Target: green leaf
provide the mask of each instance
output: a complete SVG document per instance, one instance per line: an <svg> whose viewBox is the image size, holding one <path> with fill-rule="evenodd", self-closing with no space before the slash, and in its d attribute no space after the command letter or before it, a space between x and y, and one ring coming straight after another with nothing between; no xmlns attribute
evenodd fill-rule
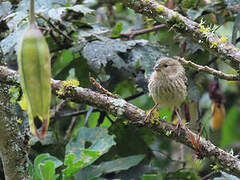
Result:
<svg viewBox="0 0 240 180"><path fill-rule="evenodd" d="M184 170L177 170L179 171L172 172L167 173L167 176L163 179L176 180L174 179L181 180L200 180L200 178L197 174L196 172L192 171L188 170L190 171Z"/></svg>
<svg viewBox="0 0 240 180"><path fill-rule="evenodd" d="M122 158L117 159L110 161L103 162L98 165L93 165L83 169L76 174L75 176L78 177L82 177L79 179L92 179L92 178L101 176L102 174L114 172L119 171L126 170L134 166L135 166L141 162L145 156L146 155L132 155L134 156L130 156Z"/></svg>
<svg viewBox="0 0 240 180"><path fill-rule="evenodd" d="M122 22L118 22L115 26L113 30L112 29L111 37L116 37L120 36L121 31L122 33L122 29L123 23Z"/></svg>
<svg viewBox="0 0 240 180"><path fill-rule="evenodd" d="M64 163L67 167L67 168L63 170L63 172L66 176L70 176L76 172L80 169L90 164L94 161L99 157L99 152L97 151L91 151L83 149L81 153L81 158L83 159L74 160L76 159L76 155L74 154L68 154L66 155Z"/></svg>
<svg viewBox="0 0 240 180"><path fill-rule="evenodd" d="M162 180L162 177L160 175L152 174L145 174L143 175L141 180Z"/></svg>
<svg viewBox="0 0 240 180"><path fill-rule="evenodd" d="M230 108L226 116L225 120L225 124L223 126L222 131L222 135L221 146L226 146L230 144L238 141L240 136L239 127L238 128L239 120L239 111L237 106L234 106Z"/></svg>
<svg viewBox="0 0 240 180"><path fill-rule="evenodd" d="M221 177L216 177L212 180L240 180L238 177L234 176L224 172L220 172L222 173Z"/></svg>
<svg viewBox="0 0 240 180"><path fill-rule="evenodd" d="M20 89L18 87L12 86L9 90L9 92L11 96L10 102L15 103L16 103L20 95Z"/></svg>
<svg viewBox="0 0 240 180"><path fill-rule="evenodd" d="M7 15L10 11L12 7L11 3L7 1L8 2L1 2L0 5L0 18L1 20L1 16Z"/></svg>
<svg viewBox="0 0 240 180"><path fill-rule="evenodd" d="M152 44L148 44L144 46L138 46L132 49L132 50L129 57L131 59L128 61L132 62L136 61L136 64L140 62L140 65L144 67L146 75L149 75L153 70L153 68L157 60L160 58L169 56L168 50L166 46L156 45Z"/></svg>
<svg viewBox="0 0 240 180"><path fill-rule="evenodd" d="M41 173L40 166L41 164L45 164L46 161L50 161L54 163L54 167L55 169L59 167L63 164L62 161L58 160L56 157L49 155L51 154L46 153L45 154L41 154L36 157L34 161L34 170L35 174L34 172L36 178L40 179L41 176L42 178Z"/></svg>
<svg viewBox="0 0 240 180"><path fill-rule="evenodd" d="M201 96L200 87L190 78L192 77L188 78L188 97L192 100L196 102L198 102L200 100Z"/></svg>
<svg viewBox="0 0 240 180"><path fill-rule="evenodd" d="M88 61L89 66L96 72L100 72L102 68L106 66L108 62L111 63L112 67L114 67L118 69L125 68L123 69L128 69L128 66L125 59L122 58L119 54L127 53L127 51L138 45L143 45L148 41L142 40L122 41L120 39L116 39L102 38L100 42L100 40L93 41L87 44L83 49L82 54L83 52L83 57L87 59Z"/></svg>
<svg viewBox="0 0 240 180"><path fill-rule="evenodd" d="M16 50L17 46L16 46L20 39L25 29L27 24L24 24L20 26L17 30L17 31L14 32L5 37L4 39L0 41L0 46L2 50L3 54L5 54L9 53L13 50L17 51Z"/></svg>
<svg viewBox="0 0 240 180"><path fill-rule="evenodd" d="M64 49L58 56L57 60L56 61L55 63L54 61L53 72L52 70L53 76L56 76L63 71L63 70L73 59L74 58L72 53L71 50L68 50Z"/></svg>
<svg viewBox="0 0 240 180"><path fill-rule="evenodd" d="M138 164L144 159L145 155L132 155L134 156L130 156L122 158L121 158L111 161L104 162L94 167L101 169L103 173L109 173L117 171L126 170L132 167L137 165Z"/></svg>
<svg viewBox="0 0 240 180"><path fill-rule="evenodd" d="M107 35L110 30L106 27L100 24L90 24L89 23L90 27L86 28L87 27L79 29L79 33L78 31L79 37L80 39L84 38L88 40L88 41L95 40L97 36L102 35Z"/></svg>
<svg viewBox="0 0 240 180"><path fill-rule="evenodd" d="M55 166L54 162L50 160L46 160L45 162L40 164L40 170L41 178L44 180L54 180L59 176L55 175Z"/></svg>
<svg viewBox="0 0 240 180"><path fill-rule="evenodd" d="M33 165L28 158L27 162L28 166L28 171L30 179L31 180L35 179L34 178L34 169Z"/></svg>
<svg viewBox="0 0 240 180"><path fill-rule="evenodd" d="M80 169L87 166L91 164L102 155L108 151L115 143L113 139L115 137L108 135L107 129L98 127L96 128L89 128L84 127L80 128L75 138L73 139L67 144L66 149L66 154L64 162L64 164L68 167L63 170L63 172L66 176L70 176L76 172Z"/></svg>
<svg viewBox="0 0 240 180"><path fill-rule="evenodd" d="M78 15L80 16L84 16L90 14L94 12L95 11L88 8L83 5L77 5L70 7L66 7L54 8L50 9L48 13L49 17L53 19L54 20L62 21L62 20L67 13L67 11L72 11L80 14Z"/></svg>

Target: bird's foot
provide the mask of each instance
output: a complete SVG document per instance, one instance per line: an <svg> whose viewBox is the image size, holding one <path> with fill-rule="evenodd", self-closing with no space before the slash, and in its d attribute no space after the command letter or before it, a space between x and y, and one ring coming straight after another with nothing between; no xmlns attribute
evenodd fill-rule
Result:
<svg viewBox="0 0 240 180"><path fill-rule="evenodd" d="M147 115L144 119L144 123L148 122L152 119L150 118L153 118L153 114L152 114L154 109L159 105L157 104L155 104L153 108L149 111Z"/></svg>
<svg viewBox="0 0 240 180"><path fill-rule="evenodd" d="M174 109L174 110L176 114L178 117L178 122L176 126L176 130L178 131L178 137L180 135L181 131L182 127L183 128L181 116L180 115L177 108Z"/></svg>
<svg viewBox="0 0 240 180"><path fill-rule="evenodd" d="M152 111L149 111L147 115L144 120L144 123L146 123L150 121L153 116Z"/></svg>
<svg viewBox="0 0 240 180"><path fill-rule="evenodd" d="M181 130L183 127L181 120L178 120L178 122L176 126L175 130L178 131L178 137L180 135L181 131Z"/></svg>

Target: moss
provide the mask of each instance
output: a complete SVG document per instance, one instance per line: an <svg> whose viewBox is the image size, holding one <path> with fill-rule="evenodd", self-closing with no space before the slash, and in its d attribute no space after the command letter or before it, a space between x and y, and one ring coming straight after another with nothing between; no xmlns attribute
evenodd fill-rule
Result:
<svg viewBox="0 0 240 180"><path fill-rule="evenodd" d="M170 136L172 132L173 131L166 131L166 136Z"/></svg>
<svg viewBox="0 0 240 180"><path fill-rule="evenodd" d="M161 13L164 9L163 7L159 6L157 6L156 9L157 12Z"/></svg>
<svg viewBox="0 0 240 180"><path fill-rule="evenodd" d="M211 32L211 28L209 27L205 27L204 25L200 24L199 25L199 32L203 33L204 32Z"/></svg>
<svg viewBox="0 0 240 180"><path fill-rule="evenodd" d="M79 81L75 79L68 79L70 80L63 81L62 84L64 87L73 86L77 87L78 86L80 85Z"/></svg>
<svg viewBox="0 0 240 180"><path fill-rule="evenodd" d="M56 94L61 96L62 95L64 94L64 89L62 88L58 90L57 89Z"/></svg>
<svg viewBox="0 0 240 180"><path fill-rule="evenodd" d="M17 118L17 123L22 124L23 121L20 117L18 120Z"/></svg>
<svg viewBox="0 0 240 180"><path fill-rule="evenodd" d="M184 21L181 16L177 13L175 15L170 18L167 22L167 23L175 29L176 29L180 32L186 31L185 30L186 27Z"/></svg>
<svg viewBox="0 0 240 180"><path fill-rule="evenodd" d="M210 44L210 48L214 48L218 46L217 45L221 43L225 43L229 41L228 40L226 36L220 36L222 37L218 40L220 41L211 42Z"/></svg>

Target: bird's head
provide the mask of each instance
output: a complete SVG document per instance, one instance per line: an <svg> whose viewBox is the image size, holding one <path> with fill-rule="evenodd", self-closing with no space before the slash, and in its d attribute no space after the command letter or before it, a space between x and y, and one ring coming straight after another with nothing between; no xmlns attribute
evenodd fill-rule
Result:
<svg viewBox="0 0 240 180"><path fill-rule="evenodd" d="M156 63L156 64L153 69L154 69L155 72L160 76L170 77L174 77L178 75L180 73L186 72L185 71L183 67L178 61L171 58L163 58L159 59Z"/></svg>

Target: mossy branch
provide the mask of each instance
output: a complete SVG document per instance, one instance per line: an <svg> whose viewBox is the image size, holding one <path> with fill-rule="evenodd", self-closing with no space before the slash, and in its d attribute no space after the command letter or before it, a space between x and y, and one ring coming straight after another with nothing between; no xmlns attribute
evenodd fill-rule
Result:
<svg viewBox="0 0 240 180"><path fill-rule="evenodd" d="M178 32L184 35L189 37L210 52L219 57L224 61L232 66L234 69L239 70L240 60L240 52L238 48L237 48L228 41L227 40L223 41L224 38L220 38L213 32L202 24L199 24L183 16L179 13L168 8L160 4L154 0L110 0L116 2L121 2L126 6L136 11L136 12L144 15L154 19L158 22L161 23L164 21L170 29L173 29Z"/></svg>
<svg viewBox="0 0 240 180"><path fill-rule="evenodd" d="M124 99L111 97L98 93L86 88L78 87L74 85L68 85L70 86L63 85L62 81L58 80L52 80L52 90L58 97L62 99L66 99L78 103L82 103L91 105L96 107L104 111L112 114L117 117L123 117L127 119L129 123L133 124L140 127L145 126L151 129L160 135L176 141L181 143L189 147L202 157L205 157L210 159L214 162L218 164L219 169L233 175L240 177L240 160L236 157L231 154L224 151L213 144L210 141L200 137L185 127L180 129L180 134L173 124L162 119L158 119L156 124L148 123L143 123L146 116L145 111L131 104L126 102ZM4 83L8 83L12 84L19 85L18 80L18 73L14 71L7 69L0 65L0 82Z"/></svg>
<svg viewBox="0 0 240 180"><path fill-rule="evenodd" d="M211 74L221 79L232 81L239 81L240 79L240 75L238 74L234 75L236 74L228 74L221 72L223 71L216 70L205 65L204 66L193 63L195 62L185 60L184 58L180 57L174 57L184 65L192 68L197 70L198 71L207 72L205 73Z"/></svg>

